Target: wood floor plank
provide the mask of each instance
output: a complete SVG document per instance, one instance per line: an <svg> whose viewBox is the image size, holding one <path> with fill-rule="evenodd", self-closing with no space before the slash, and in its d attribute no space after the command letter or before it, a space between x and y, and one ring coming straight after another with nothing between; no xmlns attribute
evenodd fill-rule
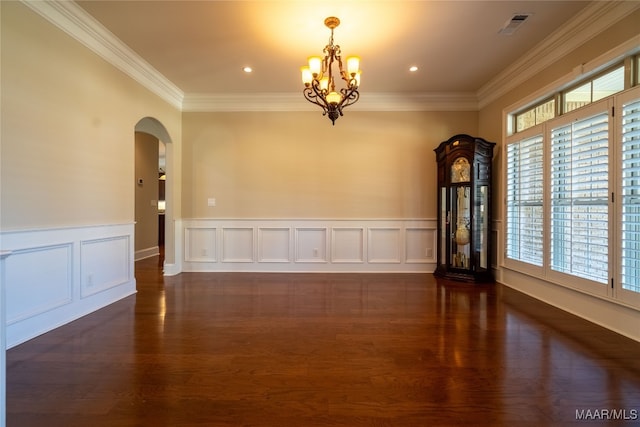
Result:
<svg viewBox="0 0 640 427"><path fill-rule="evenodd" d="M443 281L426 274L305 274L189 273L163 278L158 257L136 262L137 294L14 348L7 352L7 427L220 426L500 426L585 425L575 411L615 409L628 418L612 425L636 425L640 423L640 344L497 284L479 286Z"/></svg>

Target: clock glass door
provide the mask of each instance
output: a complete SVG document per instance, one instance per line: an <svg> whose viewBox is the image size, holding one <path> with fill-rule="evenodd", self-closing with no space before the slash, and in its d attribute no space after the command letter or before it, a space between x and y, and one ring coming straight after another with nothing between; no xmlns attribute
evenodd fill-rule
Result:
<svg viewBox="0 0 640 427"><path fill-rule="evenodd" d="M471 266L470 252L471 248L470 219L471 221L470 185L453 185L450 189L451 210L450 219L451 234L450 255L450 261L453 268L469 270Z"/></svg>

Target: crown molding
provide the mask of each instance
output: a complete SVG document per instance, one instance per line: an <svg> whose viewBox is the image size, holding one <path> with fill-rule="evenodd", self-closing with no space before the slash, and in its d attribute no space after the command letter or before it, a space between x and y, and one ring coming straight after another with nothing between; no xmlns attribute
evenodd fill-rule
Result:
<svg viewBox="0 0 640 427"><path fill-rule="evenodd" d="M184 95L180 89L160 73L73 1L37 1L21 0L21 2L88 48L92 51L176 108L181 109Z"/></svg>
<svg viewBox="0 0 640 427"><path fill-rule="evenodd" d="M318 107L306 101L301 93L259 93L255 94L185 94L183 105L183 112L231 112L308 111L318 111ZM349 111L477 111L479 107L475 93L466 93L452 92L450 93L408 94L394 93L369 93L363 94L357 103L348 107Z"/></svg>
<svg viewBox="0 0 640 427"><path fill-rule="evenodd" d="M602 32L640 7L640 2L634 1L594 1L558 30L553 33L531 50L478 90L477 94L480 109L520 85L577 48Z"/></svg>
<svg viewBox="0 0 640 427"><path fill-rule="evenodd" d="M161 98L178 109L189 112L294 111L314 111L318 108L307 102L300 102L303 96L299 93L217 94L186 94L108 30L73 1L37 1L21 0L21 2ZM415 94L367 93L354 105L348 108L352 111L476 111L507 93L640 7L640 2L632 1L594 1L559 30L553 33L542 42L474 93L425 93Z"/></svg>
<svg viewBox="0 0 640 427"><path fill-rule="evenodd" d="M38 1L20 0L28 7L155 94L180 110L189 112L296 111L316 111L317 107L305 101L300 93L218 94L186 94L108 30L99 22L73 1ZM349 111L475 111L479 108L476 95L472 93L435 93L413 94L367 93L354 105L349 107Z"/></svg>

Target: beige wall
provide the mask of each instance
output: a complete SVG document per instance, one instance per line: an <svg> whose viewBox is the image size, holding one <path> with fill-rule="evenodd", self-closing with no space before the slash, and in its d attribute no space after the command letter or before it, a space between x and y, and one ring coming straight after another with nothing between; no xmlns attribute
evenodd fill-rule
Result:
<svg viewBox="0 0 640 427"><path fill-rule="evenodd" d="M442 141L457 133L477 134L477 112L361 112L345 110L345 114L334 125L318 111L314 112L260 113L184 113L183 118L184 167L183 178L183 217L188 218L436 218L436 180L434 148ZM207 198L216 198L216 207L207 207Z"/></svg>
<svg viewBox="0 0 640 427"><path fill-rule="evenodd" d="M19 2L1 2L2 59L1 172L1 228L5 230L121 223L132 223L134 219L134 127L139 120L147 116L156 117L168 130L175 146L180 144L181 113L87 49Z"/></svg>

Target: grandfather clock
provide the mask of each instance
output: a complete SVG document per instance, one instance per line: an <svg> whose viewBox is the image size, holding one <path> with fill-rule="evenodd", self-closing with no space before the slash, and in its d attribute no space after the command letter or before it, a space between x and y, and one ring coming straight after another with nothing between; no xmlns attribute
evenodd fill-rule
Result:
<svg viewBox="0 0 640 427"><path fill-rule="evenodd" d="M491 267L491 174L494 143L483 139L463 134L458 134L441 143L435 150L438 169L438 221L437 244L437 265L434 275L441 277L472 282L493 282Z"/></svg>

